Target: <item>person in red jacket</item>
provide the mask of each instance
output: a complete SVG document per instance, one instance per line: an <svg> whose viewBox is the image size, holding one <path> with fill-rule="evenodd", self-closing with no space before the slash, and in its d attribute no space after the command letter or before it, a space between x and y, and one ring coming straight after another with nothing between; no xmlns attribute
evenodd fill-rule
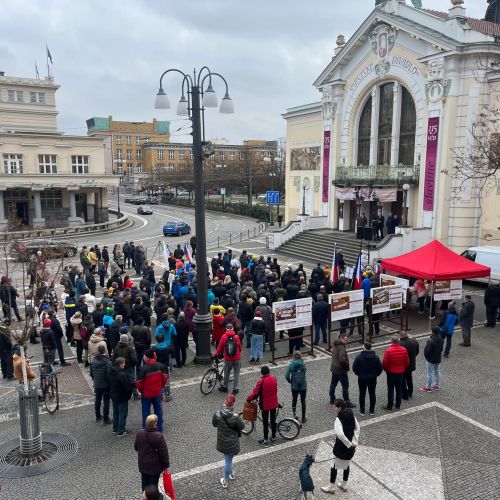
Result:
<svg viewBox="0 0 500 500"><path fill-rule="evenodd" d="M221 312L219 308L214 308L214 314L212 320L212 341L217 347L225 332L224 321L224 316Z"/></svg>
<svg viewBox="0 0 500 500"><path fill-rule="evenodd" d="M403 375L410 363L407 349L399 345L399 337L394 335L391 339L391 346L384 352L382 364L387 375L388 397L388 404L382 408L387 411L393 411L394 397L394 391L396 392L395 409L399 411L402 397L402 385Z"/></svg>
<svg viewBox="0 0 500 500"><path fill-rule="evenodd" d="M142 395L141 404L142 402L142 420L143 428L145 428L146 419L150 414L151 405L153 405L153 409L158 418L158 430L163 433L163 415L161 402L162 400L162 391L168 380L167 374L164 371L163 365L157 361L156 353L152 349L148 349L144 354L143 358L144 364L141 368L135 384L137 389Z"/></svg>
<svg viewBox="0 0 500 500"><path fill-rule="evenodd" d="M234 377L232 394L235 395L239 392L238 386L241 363L241 342L239 337L234 330L232 324L228 324L225 334L222 337L215 354L216 358L224 357L224 374L223 383L219 390L224 393L228 391L228 384L231 370L234 370Z"/></svg>
<svg viewBox="0 0 500 500"><path fill-rule="evenodd" d="M276 432L277 428L276 421L276 411L278 407L278 392L277 379L270 374L269 366L265 365L261 367L261 377L251 393L247 398L247 403L257 399L259 400L259 405L262 411L262 415L264 438L258 441L260 445L267 446L270 444L274 444L276 440ZM271 438L269 441L269 416L271 424Z"/></svg>

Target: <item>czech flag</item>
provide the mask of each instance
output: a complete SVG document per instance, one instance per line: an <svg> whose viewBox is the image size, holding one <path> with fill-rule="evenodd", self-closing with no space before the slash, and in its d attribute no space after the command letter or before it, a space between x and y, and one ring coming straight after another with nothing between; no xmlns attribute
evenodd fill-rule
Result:
<svg viewBox="0 0 500 500"><path fill-rule="evenodd" d="M187 241L184 245L183 250L185 256L188 261L192 264L193 262L192 256L188 246L188 245Z"/></svg>
<svg viewBox="0 0 500 500"><path fill-rule="evenodd" d="M352 287L350 288L353 290L357 290L362 288L362 283L361 262L361 252L358 256L355 267L353 271Z"/></svg>
<svg viewBox="0 0 500 500"><path fill-rule="evenodd" d="M340 270L338 256L336 250L336 244L334 247L333 259L332 262L331 273L331 277L330 279L332 284L334 285L338 282L340 273Z"/></svg>
<svg viewBox="0 0 500 500"><path fill-rule="evenodd" d="M171 254L171 252L168 246L163 241L163 260L164 264L167 268L169 267L169 263L168 260Z"/></svg>

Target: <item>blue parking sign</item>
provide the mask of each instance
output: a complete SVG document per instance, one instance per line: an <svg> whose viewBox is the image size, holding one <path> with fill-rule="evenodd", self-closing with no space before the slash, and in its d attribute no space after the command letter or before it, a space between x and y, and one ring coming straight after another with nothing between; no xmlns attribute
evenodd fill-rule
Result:
<svg viewBox="0 0 500 500"><path fill-rule="evenodd" d="M269 205L279 205L279 191L267 191L266 194L266 204Z"/></svg>

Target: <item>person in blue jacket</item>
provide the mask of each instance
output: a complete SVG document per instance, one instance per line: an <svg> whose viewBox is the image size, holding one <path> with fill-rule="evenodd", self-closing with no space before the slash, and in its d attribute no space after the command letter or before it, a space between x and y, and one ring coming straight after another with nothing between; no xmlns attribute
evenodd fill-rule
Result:
<svg viewBox="0 0 500 500"><path fill-rule="evenodd" d="M451 348L452 338L454 331L455 326L458 322L458 315L455 306L451 303L441 321L440 325L440 333L443 338L446 342L446 345L444 353L444 357L448 358Z"/></svg>
<svg viewBox="0 0 500 500"><path fill-rule="evenodd" d="M169 353L169 366L171 370L173 363L172 352L173 354L173 339L177 334L175 326L175 319L171 318L163 321L160 325L156 327L155 333L155 337L158 341L158 334L162 334L163 337L162 348L166 349Z"/></svg>

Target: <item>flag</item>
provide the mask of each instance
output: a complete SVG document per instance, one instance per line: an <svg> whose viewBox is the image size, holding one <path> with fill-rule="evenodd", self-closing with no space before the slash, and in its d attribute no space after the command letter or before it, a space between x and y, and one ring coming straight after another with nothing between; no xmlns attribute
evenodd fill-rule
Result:
<svg viewBox="0 0 500 500"><path fill-rule="evenodd" d="M336 249L336 245L335 243L332 262L330 281L334 285L338 282L340 273L340 270L338 256Z"/></svg>
<svg viewBox="0 0 500 500"><path fill-rule="evenodd" d="M39 72L36 61L35 60L35 65L36 79L38 80L40 79Z"/></svg>
<svg viewBox="0 0 500 500"><path fill-rule="evenodd" d="M47 45L46 44L46 48L47 56L48 60L50 60L50 62L53 66L53 60L51 54Z"/></svg>
<svg viewBox="0 0 500 500"><path fill-rule="evenodd" d="M352 285L351 289L353 290L357 290L362 288L362 283L361 262L361 252L358 256L355 267L354 266Z"/></svg>
<svg viewBox="0 0 500 500"><path fill-rule="evenodd" d="M191 264L193 263L193 259L192 258L191 253L188 247L188 243L187 242L184 244L183 251L186 258Z"/></svg>
<svg viewBox="0 0 500 500"><path fill-rule="evenodd" d="M171 254L169 247L163 241L163 261L165 266L169 268L169 264L168 260Z"/></svg>

